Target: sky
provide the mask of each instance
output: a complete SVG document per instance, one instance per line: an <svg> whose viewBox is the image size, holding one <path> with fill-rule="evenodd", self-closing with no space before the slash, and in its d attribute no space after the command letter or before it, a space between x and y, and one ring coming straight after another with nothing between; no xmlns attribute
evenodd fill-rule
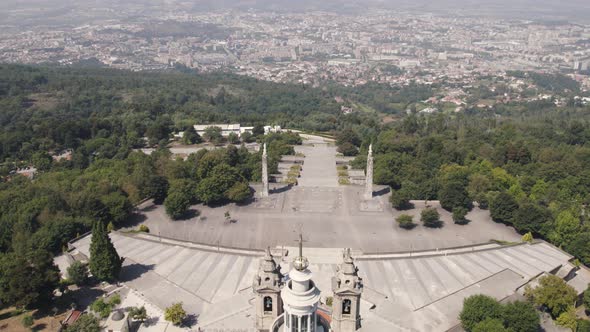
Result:
<svg viewBox="0 0 590 332"><path fill-rule="evenodd" d="M474 16L491 16L504 18L533 19L590 23L590 0L427 0L0 0L0 23L22 20L21 14L29 20L44 20L50 17L58 18L74 11L82 11L87 8L99 8L104 9L90 12L86 15L108 15L108 11L114 15L122 9L138 15L146 15L178 9L198 12L223 9L244 10L252 9L270 11L307 11L320 10L348 14L361 14L371 9L384 8L392 10L442 14L450 14Z"/></svg>

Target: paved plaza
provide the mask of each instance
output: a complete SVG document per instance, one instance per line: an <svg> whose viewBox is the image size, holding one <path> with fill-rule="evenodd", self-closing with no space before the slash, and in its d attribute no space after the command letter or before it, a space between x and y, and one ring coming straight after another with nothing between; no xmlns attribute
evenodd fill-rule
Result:
<svg viewBox="0 0 590 332"><path fill-rule="evenodd" d="M290 187L271 183L269 198L259 198L247 205L230 204L213 208L202 205L193 206L193 218L173 221L166 215L164 207L147 202L139 207L139 212L129 226L134 227L140 223L147 225L153 234L169 238L206 244L249 249L263 249L269 246L290 245L295 234L302 230L309 246L328 248L350 247L367 252L389 252L421 250L470 245L496 240L514 242L519 241L520 237L512 228L492 221L488 211L475 208L466 216L471 222L467 225L454 225L450 212L441 209L437 201L414 201L414 209L403 211L392 210L386 187L375 186L375 197L370 201L363 201L363 185L339 185L336 167L336 149L332 141L316 136L303 135L304 144L295 148L306 156L298 186ZM419 224L420 211L427 205L437 208L444 223L442 228L431 229L419 225L411 230L400 229L394 219L402 213L413 215L415 222ZM227 210L235 222L228 224L224 215Z"/></svg>
<svg viewBox="0 0 590 332"><path fill-rule="evenodd" d="M570 256L548 244L541 242L534 244L523 244L512 246L478 246L457 251L438 251L423 252L422 256L400 255L383 256L377 259L371 255L355 254L359 273L365 284L362 307L363 331L444 331L458 324L457 316L462 306L462 299L472 294L487 294L501 300L539 274L568 268ZM168 240L161 242L157 237L147 234L126 235L114 232L111 237L120 255L126 258L122 273L122 280L159 308L164 308L175 302L182 301L187 311L197 317L193 330L200 328L204 331L239 329L253 331L252 282L258 268L261 252L217 249L213 247L198 247L190 243ZM341 249L304 248L304 254L309 257L314 279L324 298L331 295L331 278L341 260ZM77 251L88 255L90 240L89 235L74 243ZM280 260L283 272L287 272L294 248L289 248L290 255ZM280 253L282 248L275 248L275 252Z"/></svg>

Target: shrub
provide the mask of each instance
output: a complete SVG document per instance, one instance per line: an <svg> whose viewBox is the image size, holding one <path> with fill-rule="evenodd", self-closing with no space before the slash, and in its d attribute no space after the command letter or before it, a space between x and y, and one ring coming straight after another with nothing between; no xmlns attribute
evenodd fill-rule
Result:
<svg viewBox="0 0 590 332"><path fill-rule="evenodd" d="M95 301L90 305L90 309L94 312L98 314L102 318L107 318L111 312L115 307L121 303L121 299L119 294L116 294L107 300L100 298Z"/></svg>
<svg viewBox="0 0 590 332"><path fill-rule="evenodd" d="M21 321L22 325L26 328L30 328L34 323L34 321L33 317L29 314L23 316Z"/></svg>
<svg viewBox="0 0 590 332"><path fill-rule="evenodd" d="M143 224L139 226L139 230L140 232L149 233L150 231L149 227Z"/></svg>
<svg viewBox="0 0 590 332"><path fill-rule="evenodd" d="M411 215L403 214L396 218L396 220L400 227L406 229L411 229L416 226L415 225L413 221L413 217Z"/></svg>
<svg viewBox="0 0 590 332"><path fill-rule="evenodd" d="M577 329L577 321L576 310L574 306L569 306L567 309L560 314L556 321L557 323L558 324L564 327L571 329L571 331L576 331Z"/></svg>
<svg viewBox="0 0 590 332"><path fill-rule="evenodd" d="M588 320L584 320L580 319L577 323L577 327L576 332L590 332L590 321Z"/></svg>
<svg viewBox="0 0 590 332"><path fill-rule="evenodd" d="M176 303L169 307L165 309L165 320L171 322L175 325L181 325L186 317L186 312L183 308L182 306L182 302L178 302L180 303Z"/></svg>
<svg viewBox="0 0 590 332"><path fill-rule="evenodd" d="M466 208L462 207L455 207L452 212L452 216L454 223L462 225L466 224L469 222L466 218L466 215L468 211Z"/></svg>
<svg viewBox="0 0 590 332"><path fill-rule="evenodd" d="M426 227L440 227L442 223L440 220L440 216L438 212L435 208L425 208L421 213L421 220Z"/></svg>
<svg viewBox="0 0 590 332"><path fill-rule="evenodd" d="M333 297L329 296L331 297L327 297L326 300L326 305L330 307L332 307L333 301Z"/></svg>
<svg viewBox="0 0 590 332"><path fill-rule="evenodd" d="M529 242L529 243L533 241L533 236L531 232L527 232L529 233L524 234L521 239L524 242Z"/></svg>
<svg viewBox="0 0 590 332"><path fill-rule="evenodd" d="M129 312L129 314L134 320L138 320L143 323L148 317L147 314L147 312L144 306L140 307L136 307L132 308Z"/></svg>
<svg viewBox="0 0 590 332"><path fill-rule="evenodd" d="M472 331L477 324L487 319L501 319L502 315L502 307L500 303L493 298L485 295L474 295L465 299L463 303L463 308L459 315L459 318L463 327L468 331Z"/></svg>
<svg viewBox="0 0 590 332"><path fill-rule="evenodd" d="M100 332L101 328L100 323L98 319L92 315L87 314L83 314L76 322L70 325L65 328L64 332Z"/></svg>
<svg viewBox="0 0 590 332"><path fill-rule="evenodd" d="M90 310L94 312L100 316L101 318L105 318L108 317L112 309L112 306L107 302L105 302L103 298L100 298L96 300L90 305Z"/></svg>

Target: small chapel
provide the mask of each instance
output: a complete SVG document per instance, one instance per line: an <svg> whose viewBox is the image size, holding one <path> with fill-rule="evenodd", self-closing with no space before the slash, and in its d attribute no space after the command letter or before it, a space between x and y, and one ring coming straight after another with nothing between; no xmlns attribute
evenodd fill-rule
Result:
<svg viewBox="0 0 590 332"><path fill-rule="evenodd" d="M332 286L333 298L331 312L328 307L320 308L320 296L321 292L314 283L312 273L309 269L309 261L303 254L303 240L300 234L299 243L299 252L292 262L290 271L285 276L281 272L281 268L271 253L270 248L266 250L265 256L261 259L259 269L254 279L253 288L255 296L256 330L260 332L350 332L357 331L361 326L360 303L363 286L362 280L358 275L358 270L351 255L350 249L346 249L343 254L343 261L337 268L336 274L332 279Z"/></svg>

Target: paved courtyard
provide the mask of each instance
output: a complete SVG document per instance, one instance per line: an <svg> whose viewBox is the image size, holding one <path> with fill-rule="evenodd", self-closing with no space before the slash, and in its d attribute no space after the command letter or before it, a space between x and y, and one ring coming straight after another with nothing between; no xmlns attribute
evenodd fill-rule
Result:
<svg viewBox="0 0 590 332"><path fill-rule="evenodd" d="M350 247L366 252L388 252L411 251L462 246L483 243L493 240L516 242L521 238L511 227L492 222L488 211L475 208L466 216L471 222L467 225L457 225L453 223L451 214L441 208L438 202L415 201L413 209L402 211L392 210L386 188L375 186L375 196L372 201L362 201L364 187L356 185L338 185L336 166L336 149L331 141L315 136L304 135L304 144L296 149L305 155L305 159L299 185L291 188L278 184L271 184L271 194L269 198L259 199L247 205L230 204L213 208L202 205L193 206L192 218L173 221L166 215L164 207L147 202L139 207L139 212L128 226L135 227L140 223L146 224L154 235L199 243L239 248L263 249L269 246L289 246L298 232L303 231L307 246L326 248ZM420 212L427 204L438 209L444 223L442 227L433 229L419 225L411 230L400 229L394 219L402 213L411 214L418 225ZM235 222L228 223L224 215L227 210Z"/></svg>
<svg viewBox="0 0 590 332"><path fill-rule="evenodd" d="M135 227L139 223L146 224L154 235L206 244L240 248L261 249L270 246L291 245L300 229L303 231L307 245L314 247L333 248L351 247L366 252L388 252L421 250L469 245L487 242L491 240L510 241L517 242L521 237L510 227L491 221L488 211L475 208L466 216L471 222L467 225L457 225L453 223L451 214L439 207L437 202L428 202L429 206L437 207L444 224L441 228L427 228L420 225L411 230L400 229L395 221L396 216L405 213L412 215L418 224L420 211L425 205L424 201L414 201L415 208L407 211L397 211L391 208L387 195L376 198L382 206L382 211L372 212L361 211L359 200L363 188L353 186L327 188L295 187L281 194L271 194L275 199L269 204L259 204L255 203L245 206L229 205L215 208L199 205L192 207L201 213L189 219L172 221L166 214L164 207L147 202L141 207L140 212L131 225ZM228 210L235 223L228 223L223 215Z"/></svg>

